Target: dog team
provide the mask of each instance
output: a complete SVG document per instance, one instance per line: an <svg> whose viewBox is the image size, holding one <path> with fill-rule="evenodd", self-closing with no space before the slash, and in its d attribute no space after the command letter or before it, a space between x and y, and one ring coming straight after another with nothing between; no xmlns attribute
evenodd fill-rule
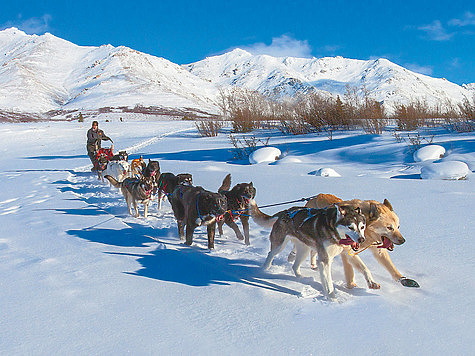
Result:
<svg viewBox="0 0 475 356"><path fill-rule="evenodd" d="M194 186L191 174L160 173L159 162L150 160L146 164L142 157L128 164L126 154L123 159L111 161L104 172L104 177L115 187L120 189L126 201L129 214L139 217L137 202L144 205L144 217L148 217L148 205L157 195L159 211L165 196L170 203L177 222L179 238L187 245L193 244L193 232L199 226L207 226L208 248L213 250L216 226L221 237L224 223L232 229L239 240L243 240L246 245L250 245L249 216L260 226L271 228L270 237L270 249L263 267L269 270L273 260L285 247L290 240L293 244L293 249L288 258L297 277L301 277L300 267L306 257L310 257L311 266L319 271L325 296L330 300L335 300L335 294L331 274L332 260L339 255L342 259L347 288L356 288L354 268L362 273L370 289L379 289L380 285L374 280L370 271L358 254L369 248L378 262L391 274L392 278L407 287L419 287L417 282L402 275L393 264L387 252L393 250L395 245L402 245L405 241L399 230L399 218L386 198L383 203L377 201L352 199L345 201L331 194L320 194L308 200L304 207L293 207L271 215L263 213L254 200L256 192L252 182L236 184L231 190L231 175L227 174L217 192L209 191L199 186ZM241 222L244 234L240 230L236 222L239 218Z"/></svg>

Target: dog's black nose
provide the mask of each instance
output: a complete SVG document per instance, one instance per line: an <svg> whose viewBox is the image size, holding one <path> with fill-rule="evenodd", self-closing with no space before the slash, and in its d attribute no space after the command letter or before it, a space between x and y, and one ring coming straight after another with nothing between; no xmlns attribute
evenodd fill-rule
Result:
<svg viewBox="0 0 475 356"><path fill-rule="evenodd" d="M360 244L364 242L366 240L362 237L361 236L358 240L358 244L359 242Z"/></svg>

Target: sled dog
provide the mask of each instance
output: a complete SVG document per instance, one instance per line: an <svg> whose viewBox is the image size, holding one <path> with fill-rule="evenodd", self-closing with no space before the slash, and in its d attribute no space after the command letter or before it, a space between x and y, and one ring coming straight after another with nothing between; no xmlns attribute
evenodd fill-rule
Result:
<svg viewBox="0 0 475 356"><path fill-rule="evenodd" d="M297 248L296 258L292 268L297 277L301 277L300 266L303 261L308 255L310 250L318 250L318 265L324 293L328 299L335 299L335 294L331 274L331 267L334 257L343 251L342 243L349 244L359 244L364 242L364 233L366 225L366 220L359 207L355 208L347 205L331 206L325 209L315 209L300 207L291 208L278 213L277 219L273 225L269 238L271 247L263 266L264 270L270 268L273 260L285 247L288 240L292 240Z"/></svg>
<svg viewBox="0 0 475 356"><path fill-rule="evenodd" d="M125 160L112 160L108 162L107 167L104 171L104 175L108 175L112 177L118 181L118 182L122 182L125 178L127 178L129 174L130 164Z"/></svg>
<svg viewBox="0 0 475 356"><path fill-rule="evenodd" d="M142 156L139 157L141 158L132 160L131 166L130 169L131 173L131 177L140 178L142 177L143 172L144 168L145 170L146 164L144 161Z"/></svg>
<svg viewBox="0 0 475 356"><path fill-rule="evenodd" d="M170 196L179 184L188 185L193 186L192 175L188 173L184 173L176 175L172 173L167 172L161 174L157 184L158 196L158 210L162 209L161 208L163 198Z"/></svg>
<svg viewBox="0 0 475 356"><path fill-rule="evenodd" d="M235 185L230 191L231 181L231 174L228 174L224 179L222 184L217 193L223 194L227 199L227 210L224 216L224 220L218 221L218 230L221 237L224 233L222 228L225 222L235 233L238 240L244 240L246 245L250 245L249 222L249 205L251 200L255 198L256 192L252 182L248 183L242 183ZM244 237L235 222L239 217L243 227Z"/></svg>
<svg viewBox="0 0 475 356"><path fill-rule="evenodd" d="M208 248L213 250L214 246L214 242L216 223L217 219L222 219L227 207L226 197L218 193L208 191L201 187L197 187L186 185L178 185L172 194L170 201L174 215L177 221L178 229L180 240L185 239L185 225L186 227L186 236L185 245L191 245L193 241L193 233L196 227L203 225L207 226Z"/></svg>
<svg viewBox="0 0 475 356"><path fill-rule="evenodd" d="M334 204L342 204L360 207L367 220L367 227L365 231L365 242L360 248L360 250L369 247L375 258L390 274L394 280L407 287L420 287L417 282L402 275L394 265L388 253L394 249L394 245L399 245L404 244L405 240L399 230L399 219L389 201L386 198L382 203L372 200L362 200L356 199L345 201L331 194L321 194L307 202L306 207L321 208ZM341 255L344 268L346 282L348 288L352 288L356 286L353 267L360 271L364 276L370 289L379 289L380 285L374 281L370 271L358 255L343 253Z"/></svg>
<svg viewBox="0 0 475 356"><path fill-rule="evenodd" d="M119 182L114 178L106 174L105 178L115 187L120 189L126 201L129 214L139 218L139 213L137 205L137 201L144 205L144 217L147 218L148 214L148 205L150 200L153 187L153 182L148 178L141 179L135 178L127 178L123 181ZM131 208L132 204L134 208L135 214L133 214Z"/></svg>

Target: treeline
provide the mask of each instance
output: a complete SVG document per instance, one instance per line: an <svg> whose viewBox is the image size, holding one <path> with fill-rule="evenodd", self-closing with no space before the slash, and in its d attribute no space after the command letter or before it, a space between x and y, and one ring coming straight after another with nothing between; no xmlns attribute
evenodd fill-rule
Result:
<svg viewBox="0 0 475 356"><path fill-rule="evenodd" d="M288 101L278 101L272 100L258 92L235 88L231 91L221 93L218 105L222 114L220 120L202 121L196 124L203 136L215 136L225 122L230 122L234 132L249 132L257 128L276 127L286 134L302 134L314 132L324 132L331 136L332 132L338 130L363 129L365 132L379 134L390 124L395 125L398 130L410 131L423 127L429 127L442 126L450 130L460 132L471 131L475 130L475 95L471 100L466 99L461 104L455 105L448 102L435 107L430 106L426 101L415 101L408 104L402 104L396 105L394 112L390 115L386 113L381 103L371 98L367 90L360 90L348 88L342 98L318 93L309 93Z"/></svg>

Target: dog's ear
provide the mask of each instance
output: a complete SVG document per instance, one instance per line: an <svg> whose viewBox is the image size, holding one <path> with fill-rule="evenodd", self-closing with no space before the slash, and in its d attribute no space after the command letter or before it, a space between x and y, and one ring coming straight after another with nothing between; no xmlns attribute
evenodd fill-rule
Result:
<svg viewBox="0 0 475 356"><path fill-rule="evenodd" d="M248 184L251 186L253 186L253 182L252 181Z"/></svg>
<svg viewBox="0 0 475 356"><path fill-rule="evenodd" d="M379 213L378 209L376 205L372 203L370 203L369 216L369 220L372 221L377 220L379 217Z"/></svg>
<svg viewBox="0 0 475 356"><path fill-rule="evenodd" d="M346 215L347 211L349 208L349 206L345 205L333 205L339 210L340 214L344 216Z"/></svg>
<svg viewBox="0 0 475 356"><path fill-rule="evenodd" d="M383 204L387 207L392 211L393 211L393 208L389 201L386 199L385 198Z"/></svg>
<svg viewBox="0 0 475 356"><path fill-rule="evenodd" d="M361 208L360 207L356 207L355 210L356 214L361 214Z"/></svg>

